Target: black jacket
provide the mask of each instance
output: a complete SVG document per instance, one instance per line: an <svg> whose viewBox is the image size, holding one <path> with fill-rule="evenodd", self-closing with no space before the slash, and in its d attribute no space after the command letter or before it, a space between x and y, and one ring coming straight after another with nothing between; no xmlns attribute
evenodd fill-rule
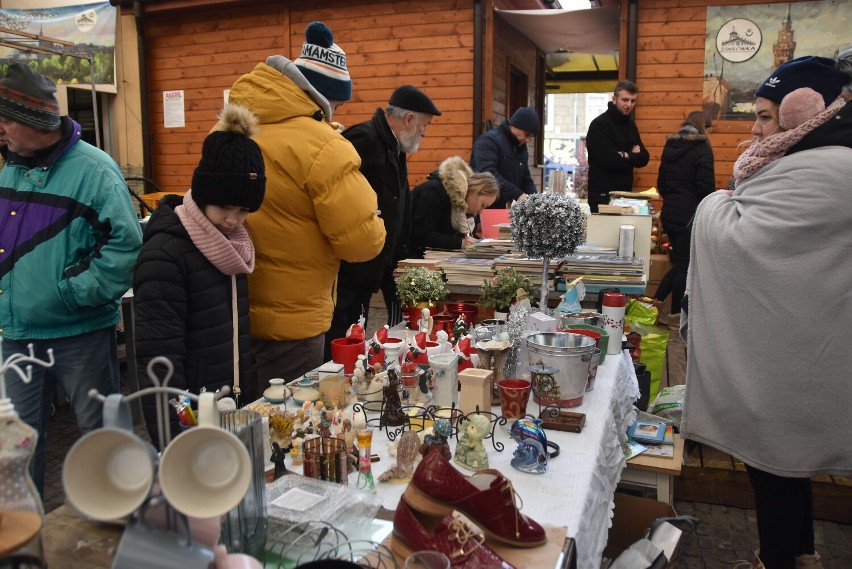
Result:
<svg viewBox="0 0 852 569"><path fill-rule="evenodd" d="M607 110L592 121L587 134L586 144L588 153L589 172L588 177L588 201L595 204L608 203L608 193L612 191L631 191L633 184L633 169L646 166L649 161L649 153L641 141L637 127L629 116L625 116L618 111L614 104L610 102ZM639 145L641 151L635 154L631 151L634 145ZM622 158L617 152L628 152L629 158Z"/></svg>
<svg viewBox="0 0 852 569"><path fill-rule="evenodd" d="M508 123L504 121L501 125L485 132L476 141L471 155L470 166L475 172L489 172L494 175L500 185L500 196L489 208L505 208L510 201L517 200L523 193L530 194L536 193L536 186L530 174L528 150L526 144L520 144L511 132Z"/></svg>
<svg viewBox="0 0 852 569"><path fill-rule="evenodd" d="M202 387L214 392L224 385L233 386L233 341L231 277L222 273L207 260L192 241L177 215L170 206L161 203L149 220L143 236L143 244L134 272L135 345L138 377L141 389L153 385L146 372L147 363L156 356L166 356L174 364L174 373L168 386L189 390L197 395ZM250 379L249 301L246 274L236 275L238 304L241 404L248 403L256 399ZM155 397L143 397L143 408L150 435L157 442ZM172 437L178 434L176 413L170 407L168 411L172 424ZM164 368L157 366L158 376L163 379Z"/></svg>
<svg viewBox="0 0 852 569"><path fill-rule="evenodd" d="M411 208L406 157L386 120L383 109L378 108L371 120L350 127L342 133L354 146L362 161L360 170L377 194L378 205L385 227L387 236L383 249L373 260L361 263L340 262L338 286L360 292L374 292L378 290L385 271L391 271L397 260L405 257L405 246L409 239Z"/></svg>
<svg viewBox="0 0 852 569"><path fill-rule="evenodd" d="M663 150L657 183L657 188L664 201L661 216L664 225L674 231L682 230L693 216L701 200L715 190L714 158L712 149L707 141L707 137L698 133L694 127L686 126L676 133L669 136Z"/></svg>

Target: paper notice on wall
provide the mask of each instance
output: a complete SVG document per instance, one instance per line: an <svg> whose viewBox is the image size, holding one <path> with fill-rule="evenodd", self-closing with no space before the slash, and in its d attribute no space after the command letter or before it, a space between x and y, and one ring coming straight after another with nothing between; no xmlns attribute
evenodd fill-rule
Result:
<svg viewBox="0 0 852 569"><path fill-rule="evenodd" d="M163 91L164 119L164 128L181 128L185 127L184 104L184 90Z"/></svg>

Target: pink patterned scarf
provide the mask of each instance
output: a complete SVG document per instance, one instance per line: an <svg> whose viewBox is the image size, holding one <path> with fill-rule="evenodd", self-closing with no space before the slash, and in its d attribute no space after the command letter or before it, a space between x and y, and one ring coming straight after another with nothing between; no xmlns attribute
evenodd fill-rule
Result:
<svg viewBox="0 0 852 569"><path fill-rule="evenodd" d="M766 165L784 156L789 149L796 144L807 134L833 117L847 102L842 98L838 98L822 112L795 128L774 134L752 144L735 162L733 173L734 183L738 184L751 176Z"/></svg>
<svg viewBox="0 0 852 569"><path fill-rule="evenodd" d="M175 211L190 237L201 253L218 269L224 274L229 276L253 271L255 262L255 250L247 231L242 225L226 236L217 229L193 200L191 196L191 190L184 195L183 205L175 207Z"/></svg>

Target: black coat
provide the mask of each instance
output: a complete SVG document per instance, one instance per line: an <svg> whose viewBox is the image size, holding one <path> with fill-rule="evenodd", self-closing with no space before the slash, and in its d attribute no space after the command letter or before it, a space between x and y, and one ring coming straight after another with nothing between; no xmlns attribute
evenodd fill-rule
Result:
<svg viewBox="0 0 852 569"><path fill-rule="evenodd" d="M377 109L372 119L349 128L342 133L354 146L362 161L360 170L377 194L378 206L387 234L384 246L379 255L370 261L359 263L340 262L338 286L363 293L370 293L378 290L384 273L392 270L397 260L405 257L405 247L409 238L411 212L410 191L405 153L400 150L398 142L388 124L382 109Z"/></svg>
<svg viewBox="0 0 852 569"><path fill-rule="evenodd" d="M147 363L156 356L166 356L174 364L174 372L168 386L189 390L197 395L203 386L208 391L215 391L224 385L233 386L233 338L231 277L224 274L209 262L192 241L177 215L171 207L161 204L149 220L143 236L143 245L135 268L133 286L134 295L136 359L140 388L152 385L146 371ZM236 275L238 306L241 403L249 403L261 394L253 393L250 371L251 367L248 288L245 274ZM155 401L154 397L143 397L143 408L150 435L157 442ZM176 413L170 407L168 411L172 424L172 437L178 433ZM162 381L164 369L157 365L158 375Z"/></svg>
<svg viewBox="0 0 852 569"><path fill-rule="evenodd" d="M634 122L619 112L614 104L610 102L607 110L592 121L587 134L586 145L588 153L589 172L588 177L588 201L595 204L608 203L608 193L612 191L631 191L633 184L633 169L646 166L649 161L649 155L640 138L638 130ZM635 154L631 151L634 145L639 145L641 151ZM629 158L621 157L618 152L628 152Z"/></svg>
<svg viewBox="0 0 852 569"><path fill-rule="evenodd" d="M668 137L662 154L657 183L657 188L664 201L661 214L661 218L667 230L678 231L684 228L693 216L701 200L715 190L714 157L706 136L698 133L697 129L688 126Z"/></svg>
<svg viewBox="0 0 852 569"><path fill-rule="evenodd" d="M452 225L452 204L449 196L437 172L432 172L425 182L415 187L412 191L412 232L409 252L412 258L423 258L425 249L429 248L453 250L462 248L463 236Z"/></svg>
<svg viewBox="0 0 852 569"><path fill-rule="evenodd" d="M529 171L529 156L526 144L519 144L509 128L508 122L503 122L501 125L485 132L477 139L471 155L470 166L475 172L489 172L494 175L500 185L500 196L489 208L505 208L509 202L516 200L523 194L536 194L536 186Z"/></svg>

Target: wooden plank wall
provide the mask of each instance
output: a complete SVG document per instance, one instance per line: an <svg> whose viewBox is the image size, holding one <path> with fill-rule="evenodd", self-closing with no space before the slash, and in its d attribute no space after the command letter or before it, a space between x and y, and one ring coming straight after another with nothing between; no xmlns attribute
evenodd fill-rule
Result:
<svg viewBox="0 0 852 569"><path fill-rule="evenodd" d="M702 97L707 5L735 5L776 3L772 0L642 0L638 9L637 82L640 92L636 109L636 123L651 158L647 166L634 172L634 191L641 191L655 185L662 152L666 136L676 131L685 117L691 112L702 108ZM717 187L725 187L732 173L734 161L745 148L741 143L750 139L751 121L716 121L710 139L714 152ZM764 42L775 42L774 30L765 30ZM623 10L627 13L625 0Z"/></svg>
<svg viewBox="0 0 852 569"><path fill-rule="evenodd" d="M298 55L307 23L320 19L334 31L335 40L347 54L347 63L353 82L353 99L338 109L333 119L349 126L369 119L377 107L384 107L395 86L410 83L427 92L444 114L435 118L419 151L409 157L410 184L417 185L446 157L457 154L467 158L470 152L473 103L473 3L465 0L415 0L350 2L346 0L333 0L320 3L306 1L254 3L251 10L221 7L214 11L153 15L146 22L147 57L150 74L151 117L154 178L164 191L186 190L189 186L203 140L223 102L223 90L269 55L280 54L293 60ZM186 99L186 129L163 129L162 91L183 88Z"/></svg>

